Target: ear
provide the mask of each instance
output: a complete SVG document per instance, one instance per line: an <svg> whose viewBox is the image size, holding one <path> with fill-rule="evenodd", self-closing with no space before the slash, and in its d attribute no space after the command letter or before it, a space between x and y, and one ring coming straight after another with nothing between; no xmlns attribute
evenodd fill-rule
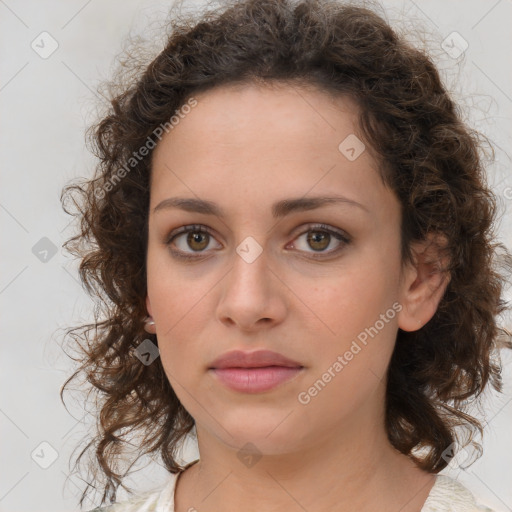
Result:
<svg viewBox="0 0 512 512"><path fill-rule="evenodd" d="M145 331L152 334L156 334L156 329L154 323L148 323L146 319L144 327ZM151 317L152 320L152 310L150 301L149 296L146 296L146 307L150 317Z"/></svg>
<svg viewBox="0 0 512 512"><path fill-rule="evenodd" d="M149 315L150 316L152 316L152 310L150 300L148 294L146 297L146 308Z"/></svg>
<svg viewBox="0 0 512 512"><path fill-rule="evenodd" d="M447 245L447 240L442 234L429 234L426 240L415 242L411 245L414 263L409 263L403 271L400 288L400 302L402 308L398 315L398 327L405 331L416 331L425 325L434 315L450 280L450 275L447 269L449 260L444 251Z"/></svg>

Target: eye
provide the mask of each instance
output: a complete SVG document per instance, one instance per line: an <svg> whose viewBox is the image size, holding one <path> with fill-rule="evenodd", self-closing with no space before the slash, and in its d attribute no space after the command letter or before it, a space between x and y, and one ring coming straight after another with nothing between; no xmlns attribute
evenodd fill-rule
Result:
<svg viewBox="0 0 512 512"><path fill-rule="evenodd" d="M202 225L189 225L178 229L170 233L165 243L169 248L174 257L181 259L198 259L206 250L209 246L211 241L215 239L210 230ZM330 227L324 224L307 225L308 230L301 233L294 241L291 246L294 248L304 244L296 244L295 241L306 235L305 243L318 255L312 254L312 258L321 258L325 255L336 254L352 241L350 237L341 231ZM325 249L330 246L334 239L337 243L334 249L327 251ZM309 253L308 249L299 249L303 252ZM177 249L172 248L174 245Z"/></svg>
<svg viewBox="0 0 512 512"><path fill-rule="evenodd" d="M186 259L193 259L199 257L193 255L194 252L201 253L208 247L211 240L214 239L210 231L201 225L192 225L188 226L184 226L177 231L173 231L169 236L166 243L170 248L171 253L177 258ZM172 249L171 246L174 242L178 248L178 250ZM187 247L192 248L191 252L187 251ZM175 243L175 239L180 242ZM188 235L185 237L182 235Z"/></svg>
<svg viewBox="0 0 512 512"><path fill-rule="evenodd" d="M350 237L341 231L330 227L324 224L317 224L313 225L309 225L308 230L300 234L295 240L299 240L306 234L305 244L313 250L313 253L317 253L319 256L313 254L313 258L324 257L324 254L336 254L351 242ZM334 249L326 251L325 249L334 241L337 241ZM293 247L304 245L302 244L296 244L294 240ZM307 252L307 250L301 249L302 251Z"/></svg>

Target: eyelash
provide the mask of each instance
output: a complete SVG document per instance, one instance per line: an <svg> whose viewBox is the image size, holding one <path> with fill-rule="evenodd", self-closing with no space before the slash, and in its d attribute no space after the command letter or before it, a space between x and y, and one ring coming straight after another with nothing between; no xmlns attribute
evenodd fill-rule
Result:
<svg viewBox="0 0 512 512"><path fill-rule="evenodd" d="M326 254L331 255L339 252L347 245L351 243L351 238L347 235L324 224L310 224L305 231L301 232L294 240L299 237L310 232L324 232L328 233L341 243L341 246L334 250L315 254L311 256L314 259L322 259L326 257L319 254ZM188 225L171 232L167 238L165 245L170 246L174 240L174 239L183 234L194 233L202 233L207 234L213 237L213 233L202 225ZM193 256L180 250L170 249L170 251L174 257L184 260L197 260L202 258L202 256Z"/></svg>

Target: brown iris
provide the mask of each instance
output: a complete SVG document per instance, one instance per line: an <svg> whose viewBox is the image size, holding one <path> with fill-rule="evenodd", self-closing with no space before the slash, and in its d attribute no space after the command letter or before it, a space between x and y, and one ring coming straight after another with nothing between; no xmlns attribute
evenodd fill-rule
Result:
<svg viewBox="0 0 512 512"><path fill-rule="evenodd" d="M326 248L329 244L330 240L330 236L328 233L320 231L313 231L308 234L307 240L313 249L318 250L322 250ZM310 243L317 244L321 245L316 247Z"/></svg>
<svg viewBox="0 0 512 512"><path fill-rule="evenodd" d="M199 232L195 231L197 232L189 232L187 238L187 242L191 248L195 248L190 244L198 242L201 246L197 248L198 252L204 249L208 246L209 238L209 237L208 233ZM201 238L203 239L201 244Z"/></svg>

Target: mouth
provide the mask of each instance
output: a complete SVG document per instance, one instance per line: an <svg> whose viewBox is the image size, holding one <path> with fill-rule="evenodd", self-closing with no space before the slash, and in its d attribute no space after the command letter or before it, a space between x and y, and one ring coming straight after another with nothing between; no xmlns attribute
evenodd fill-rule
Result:
<svg viewBox="0 0 512 512"><path fill-rule="evenodd" d="M243 368L250 369L268 367L289 367L293 368L302 367L301 363L290 359L279 353L268 350L260 350L249 352L238 350L234 350L225 353L212 362L209 369L236 368Z"/></svg>
<svg viewBox="0 0 512 512"><path fill-rule="evenodd" d="M276 352L268 350L258 350L250 352L239 350L233 350L222 355L212 362L208 369L209 373L219 382L231 390L244 393L262 393L283 385L296 377L303 372L305 368L302 364Z"/></svg>
<svg viewBox="0 0 512 512"><path fill-rule="evenodd" d="M303 372L304 366L263 366L261 367L235 367L213 368L209 370L218 380L221 383L232 390L244 393L260 393L269 391L293 379Z"/></svg>

